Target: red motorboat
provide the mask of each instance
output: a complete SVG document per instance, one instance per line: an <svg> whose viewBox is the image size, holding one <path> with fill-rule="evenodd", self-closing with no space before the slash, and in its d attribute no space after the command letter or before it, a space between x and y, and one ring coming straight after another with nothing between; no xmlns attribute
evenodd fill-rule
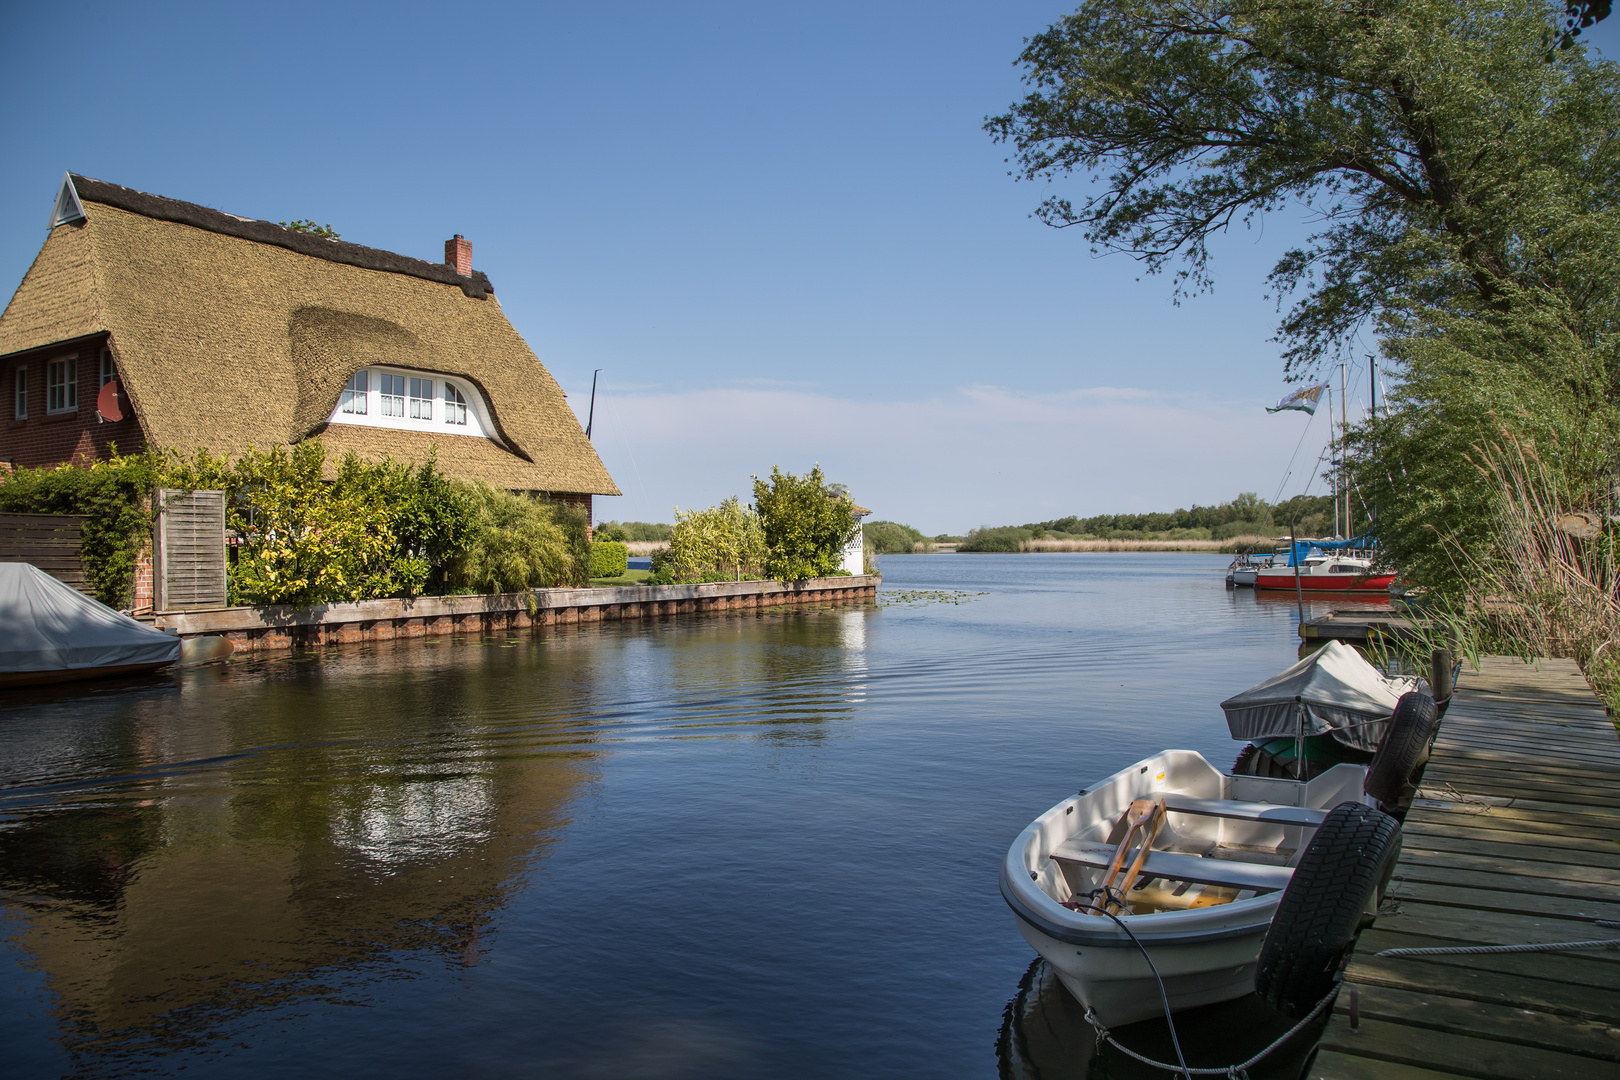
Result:
<svg viewBox="0 0 1620 1080"><path fill-rule="evenodd" d="M1312 593L1330 592L1337 593L1387 592L1396 575L1392 573L1373 573L1371 559L1358 556L1313 552L1302 560L1300 566L1263 569L1256 574L1255 589L1298 591Z"/></svg>

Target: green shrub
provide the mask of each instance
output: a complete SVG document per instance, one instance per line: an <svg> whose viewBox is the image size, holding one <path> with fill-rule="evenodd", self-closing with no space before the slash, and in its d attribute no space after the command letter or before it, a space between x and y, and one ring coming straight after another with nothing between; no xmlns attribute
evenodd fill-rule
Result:
<svg viewBox="0 0 1620 1080"><path fill-rule="evenodd" d="M700 511L675 511L676 522L672 530L668 552L674 581L731 580L744 577L758 577L763 571L766 553L761 521L751 508L744 508L734 495L715 507Z"/></svg>
<svg viewBox="0 0 1620 1080"><path fill-rule="evenodd" d="M917 550L917 545L929 545L929 540L925 535L912 527L889 521L878 521L865 524L862 528L865 548L872 554L909 553Z"/></svg>
<svg viewBox="0 0 1620 1080"><path fill-rule="evenodd" d="M615 578L624 575L628 568L628 546L624 543L611 540L596 540L590 545L590 578Z"/></svg>
<svg viewBox="0 0 1620 1080"><path fill-rule="evenodd" d="M667 585L675 583L675 576L673 556L670 547L664 547L654 551L650 558L650 575L644 583L650 585Z"/></svg>
<svg viewBox="0 0 1620 1080"><path fill-rule="evenodd" d="M753 493L766 548L764 571L768 576L785 582L843 573L843 547L858 531L851 499L831 489L818 465L802 478L773 466L769 482L753 477Z"/></svg>
<svg viewBox="0 0 1620 1080"><path fill-rule="evenodd" d="M162 458L150 453L119 457L115 450L112 458L84 468L65 465L53 468L17 469L0 480L0 511L14 513L86 515L82 532L81 555L94 596L113 608L127 608L132 604L136 566L141 550L151 538L153 522L149 499L157 485Z"/></svg>
<svg viewBox="0 0 1620 1080"><path fill-rule="evenodd" d="M591 559L584 514L568 505L499 489L481 482L456 481L473 506L473 523L466 545L451 558L446 579L452 587L469 587L480 593L512 592L533 588L587 585Z"/></svg>
<svg viewBox="0 0 1620 1080"><path fill-rule="evenodd" d="M957 549L962 552L984 553L1021 551L1024 542L1033 538L1031 530L1013 526L985 527L970 531L965 541Z"/></svg>

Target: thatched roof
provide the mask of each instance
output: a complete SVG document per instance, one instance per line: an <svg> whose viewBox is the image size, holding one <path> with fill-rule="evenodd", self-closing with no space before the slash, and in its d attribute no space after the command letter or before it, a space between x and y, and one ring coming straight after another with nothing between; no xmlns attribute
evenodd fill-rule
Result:
<svg viewBox="0 0 1620 1080"><path fill-rule="evenodd" d="M386 453L419 461L432 444L445 471L511 488L597 494L619 494L556 383L508 321L483 273L460 276L450 267L289 229L74 176L85 219L55 226L0 320L0 357L98 333L108 333L125 391L150 442L188 454L200 448L223 454L321 435L337 456L349 449L374 458ZM350 374L377 363L461 377L485 395L501 445L476 436L325 425Z"/></svg>

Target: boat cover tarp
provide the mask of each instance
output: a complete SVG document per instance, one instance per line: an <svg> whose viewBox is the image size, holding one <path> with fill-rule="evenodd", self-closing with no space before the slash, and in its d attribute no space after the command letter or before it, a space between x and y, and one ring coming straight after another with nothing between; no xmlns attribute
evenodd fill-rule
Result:
<svg viewBox="0 0 1620 1080"><path fill-rule="evenodd" d="M1330 551L1351 551L1374 550L1377 546L1376 540L1370 533L1344 540L1334 541L1315 539L1299 539L1294 541L1287 566L1302 565L1304 560L1315 554L1320 554Z"/></svg>
<svg viewBox="0 0 1620 1080"><path fill-rule="evenodd" d="M1274 677L1221 703L1233 739L1250 741L1284 736L1331 734L1340 744L1371 753L1377 748L1401 694L1416 687L1416 680L1388 680L1353 648L1335 640Z"/></svg>
<svg viewBox="0 0 1620 1080"><path fill-rule="evenodd" d="M162 664L177 660L181 649L181 639L151 628L111 609L25 562L0 563L0 673L10 673Z"/></svg>

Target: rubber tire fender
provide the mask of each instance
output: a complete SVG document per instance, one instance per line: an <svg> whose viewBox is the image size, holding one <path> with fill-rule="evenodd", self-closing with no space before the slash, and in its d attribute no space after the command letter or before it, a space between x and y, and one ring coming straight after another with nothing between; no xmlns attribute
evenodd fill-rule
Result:
<svg viewBox="0 0 1620 1080"><path fill-rule="evenodd" d="M1401 696L1386 731L1368 768L1363 790L1385 807L1399 806L1408 783L1414 780L1427 761L1438 718L1435 703L1429 695L1414 691Z"/></svg>
<svg viewBox="0 0 1620 1080"><path fill-rule="evenodd" d="M1255 993L1284 1015L1297 1018L1306 1014L1328 993L1335 990L1358 934L1373 920L1401 850L1401 824L1380 810L1360 803L1345 802L1335 807L1318 827L1284 891L1261 948L1255 969Z"/></svg>

